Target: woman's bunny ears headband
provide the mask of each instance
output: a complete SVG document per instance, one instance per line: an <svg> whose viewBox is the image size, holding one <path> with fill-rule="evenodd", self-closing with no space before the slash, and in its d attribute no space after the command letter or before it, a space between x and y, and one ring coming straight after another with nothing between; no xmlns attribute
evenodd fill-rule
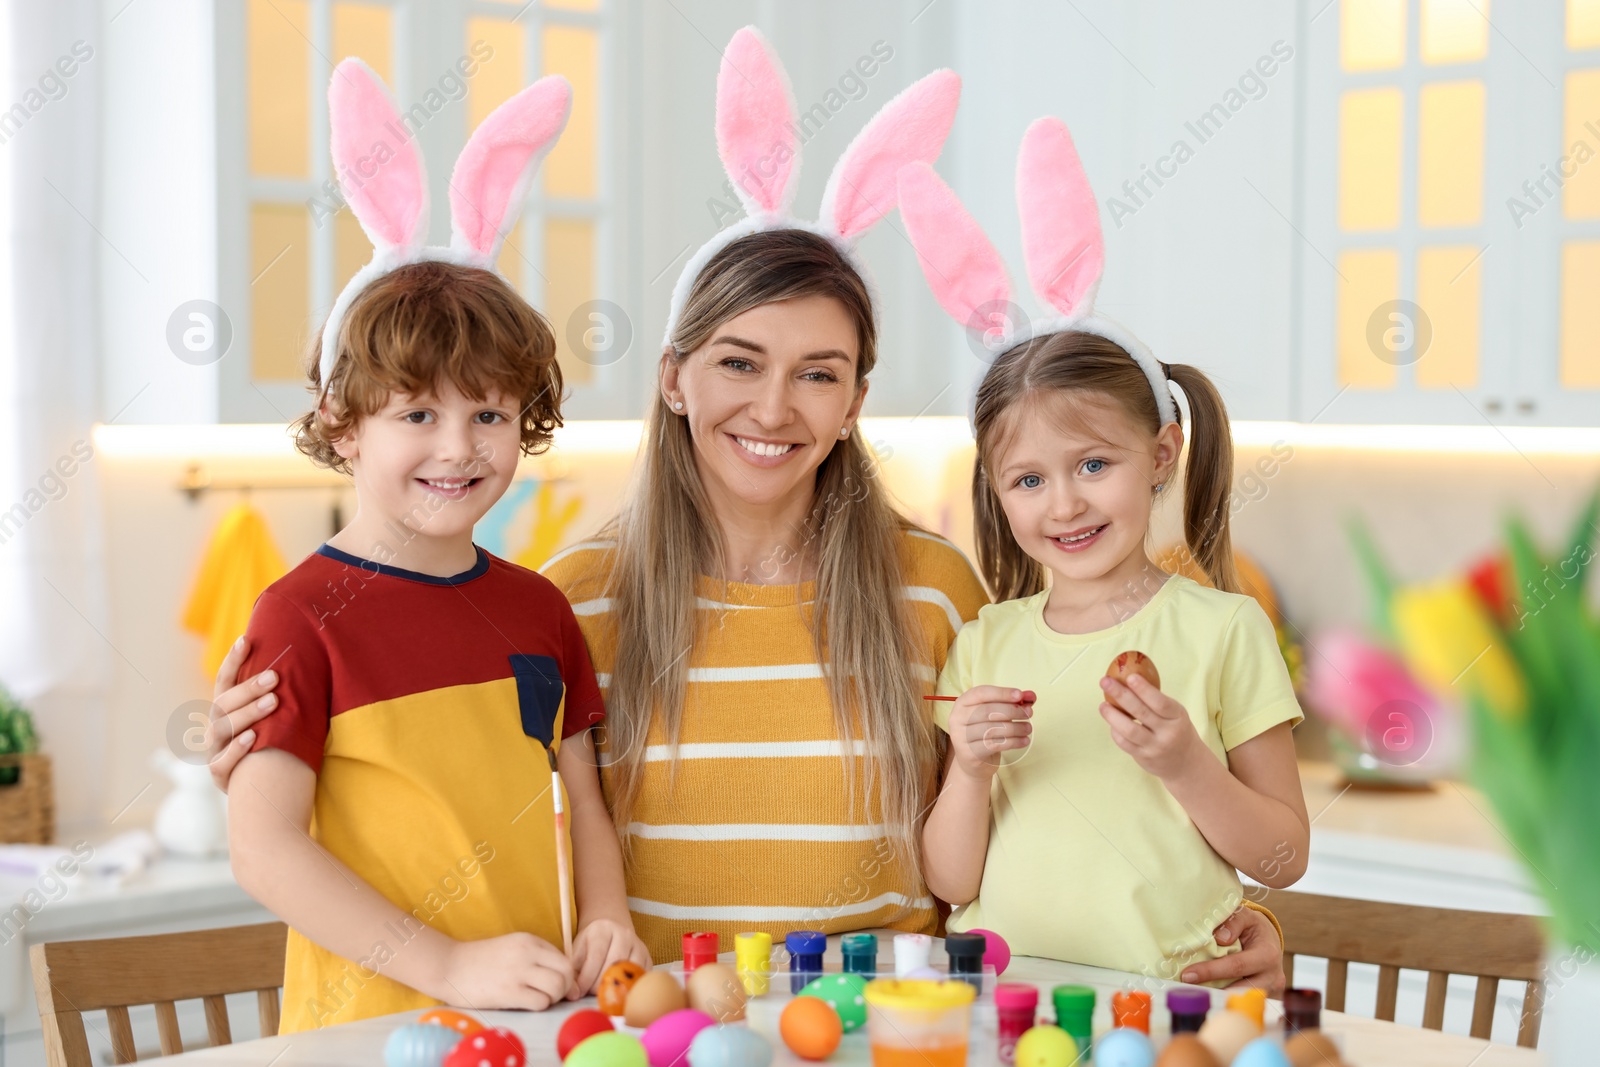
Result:
<svg viewBox="0 0 1600 1067"><path fill-rule="evenodd" d="M519 218L533 174L563 132L570 111L571 87L560 75L546 76L504 102L478 125L456 162L450 182L452 234L449 246L427 246L429 215L427 179L420 154L383 81L360 59L348 58L335 67L329 91L332 158L343 195L374 247L373 259L355 273L335 301L323 329L319 369L325 395L338 354L341 323L354 299L374 280L401 267L423 261L447 262L495 272L502 243Z"/></svg>
<svg viewBox="0 0 1600 1067"><path fill-rule="evenodd" d="M1056 317L1011 322L1012 290L1001 256L952 190L924 163L909 164L898 173L900 213L928 283L942 307L963 326L983 336L983 342L997 357L1034 337L1071 330L1098 335L1124 348L1143 369L1153 389L1162 425L1177 421L1177 407L1163 366L1140 340L1119 324L1095 313L1093 305L1104 265L1104 249L1097 204L1066 125L1057 118L1038 118L1026 131L1018 156L1016 189L1027 272L1036 294L1059 313Z"/></svg>
<svg viewBox="0 0 1600 1067"><path fill-rule="evenodd" d="M664 344L668 347L695 281L712 258L735 240L756 232L796 228L828 238L865 282L869 278L854 250L855 241L897 205L897 173L910 163L930 164L937 158L951 127L959 98L960 80L952 70L938 70L917 81L887 103L846 148L827 181L817 222L804 221L789 215L798 185L801 132L798 113L785 71L769 44L754 27L738 30L724 53L717 84L716 136L719 155L747 217L716 234L688 260L673 290Z"/></svg>

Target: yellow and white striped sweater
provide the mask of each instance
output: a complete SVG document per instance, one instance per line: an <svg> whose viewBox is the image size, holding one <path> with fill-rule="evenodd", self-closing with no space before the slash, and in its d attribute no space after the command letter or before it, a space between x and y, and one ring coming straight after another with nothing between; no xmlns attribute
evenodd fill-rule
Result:
<svg viewBox="0 0 1600 1067"><path fill-rule="evenodd" d="M801 608L812 601L814 584L761 585L699 579L698 608L718 616L691 653L676 772L670 783L667 741L658 719L648 732L645 775L629 829L632 849L627 888L634 925L657 963L680 958L682 933L715 930L728 950L737 931L768 931L779 946L789 930L836 932L877 927L932 933L938 920L935 907L909 857L898 855L881 822L881 809L861 796L864 770L860 741L854 741L856 796L848 798L841 743L826 685ZM927 654L918 669L930 694L956 632L989 600L967 557L945 539L912 529L900 536L904 592L920 629L917 643ZM606 590L614 544L589 540L556 555L541 569L571 600L603 690L608 691L616 650L615 627Z"/></svg>

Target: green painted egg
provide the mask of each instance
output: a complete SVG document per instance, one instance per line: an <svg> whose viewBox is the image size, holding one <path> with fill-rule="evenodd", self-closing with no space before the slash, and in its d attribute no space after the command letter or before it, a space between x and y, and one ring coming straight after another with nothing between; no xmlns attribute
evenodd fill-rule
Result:
<svg viewBox="0 0 1600 1067"><path fill-rule="evenodd" d="M831 1005L840 1019L844 1032L851 1032L866 1024L867 1010L864 995L866 980L858 974L831 974L817 978L804 987L800 995L816 997Z"/></svg>

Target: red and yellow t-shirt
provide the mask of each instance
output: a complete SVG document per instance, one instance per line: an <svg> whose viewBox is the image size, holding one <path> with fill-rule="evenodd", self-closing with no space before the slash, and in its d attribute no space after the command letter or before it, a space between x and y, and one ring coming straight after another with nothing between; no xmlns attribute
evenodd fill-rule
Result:
<svg viewBox="0 0 1600 1067"><path fill-rule="evenodd" d="M604 708L584 641L567 601L548 579L478 550L477 564L459 575L436 577L385 566L324 546L260 595L248 626L252 649L241 678L271 667L279 674L279 709L257 723L255 749L274 747L295 755L318 772L311 836L412 918L384 935L361 960L346 960L290 932L281 1031L288 1032L434 1005L433 999L376 973L425 923L453 938L470 941L522 930L561 943L549 756L565 738L600 721Z"/></svg>

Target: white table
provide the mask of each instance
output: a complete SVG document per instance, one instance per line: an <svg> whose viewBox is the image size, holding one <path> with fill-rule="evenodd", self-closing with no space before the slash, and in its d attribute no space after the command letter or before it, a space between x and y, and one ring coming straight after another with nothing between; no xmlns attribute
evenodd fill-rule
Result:
<svg viewBox="0 0 1600 1067"><path fill-rule="evenodd" d="M1544 1062L1535 1051L1330 1012L1323 1012L1323 1029L1343 1041L1348 1067L1533 1067ZM178 1064L249 1065L253 1067L345 1067L352 1064L381 1064L383 1046L391 1031L420 1015L420 1011L372 1019L316 1031L208 1049L160 1062ZM1080 983L1097 988L1095 1034L1110 1027L1110 993L1130 986L1133 976L1103 969L1034 958L1017 957L1002 980L1033 983L1041 988L1041 1015L1050 1016L1049 988L1060 983ZM475 1012L487 1025L514 1030L528 1048L530 1064L555 1064L555 1035L565 1017L576 1009L595 1006L592 997L542 1013ZM750 1001L748 1024L769 1037L775 1049L774 1067L811 1067L790 1053L776 1035L776 1017L788 997L776 995ZM986 1002L975 1007L968 1063L985 1067L995 1063L994 1006ZM864 1031L847 1035L826 1064L850 1067L871 1063ZM1164 1042L1167 1013L1158 993L1154 1017L1158 1045ZM1269 1030L1281 1017L1281 1004L1268 1002ZM830 939L830 961L838 958L837 936ZM1216 1005L1220 1008L1225 995L1214 991ZM893 934L880 931L885 942Z"/></svg>

